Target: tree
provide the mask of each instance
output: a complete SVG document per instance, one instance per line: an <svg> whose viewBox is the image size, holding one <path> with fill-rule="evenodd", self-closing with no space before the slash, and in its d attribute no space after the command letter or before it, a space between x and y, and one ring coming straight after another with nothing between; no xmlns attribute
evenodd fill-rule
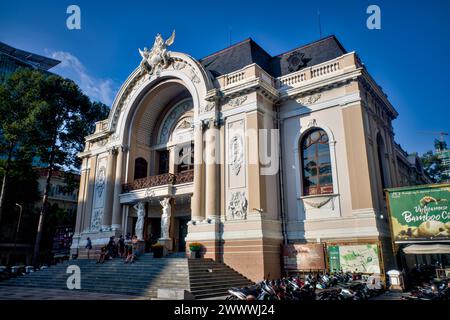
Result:
<svg viewBox="0 0 450 320"><path fill-rule="evenodd" d="M42 84L44 79L44 74L27 69L19 69L9 76L5 81L0 84L0 154L4 155L2 182L0 194L0 224L4 209L8 184L11 172L12 162L19 157L27 157L32 154L34 150L30 145L30 139L33 135L33 122L35 111L39 106L41 102L39 98Z"/></svg>
<svg viewBox="0 0 450 320"><path fill-rule="evenodd" d="M36 151L40 161L46 164L47 176L38 226L33 257L33 262L36 266L38 262L40 242L42 237L45 216L48 209L48 197L51 185L51 181L54 170L59 169L74 169L79 167L80 159L76 156L84 148L84 137L92 132L96 121L107 117L109 110L104 104L95 102L91 103L88 97L83 94L79 88L73 81L54 75L50 75L45 78L40 97L42 102L34 116L34 120L36 132L35 139Z"/></svg>
<svg viewBox="0 0 450 320"><path fill-rule="evenodd" d="M434 183L439 183L448 180L450 177L443 173L447 168L442 162L438 155L431 151L427 151L421 158L421 159L425 173Z"/></svg>
<svg viewBox="0 0 450 320"><path fill-rule="evenodd" d="M31 227L37 224L35 203L41 198L38 189L38 175L32 166L32 158L29 152L25 151L20 153L20 149L15 155L16 158L11 163L9 168L8 193L5 198L4 207L4 213L0 230L0 241L11 242L14 238L15 242L31 243L35 237L35 227ZM20 226L18 225L19 221L19 209L16 203L21 205L23 209L22 213ZM2 169L6 159L0 159L0 166ZM3 170L0 168L0 178L3 178Z"/></svg>

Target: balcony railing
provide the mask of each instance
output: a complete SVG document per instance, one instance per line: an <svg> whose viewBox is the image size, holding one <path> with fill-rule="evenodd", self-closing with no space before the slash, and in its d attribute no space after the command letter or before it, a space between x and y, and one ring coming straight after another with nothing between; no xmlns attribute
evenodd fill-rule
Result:
<svg viewBox="0 0 450 320"><path fill-rule="evenodd" d="M188 170L175 174L175 184L180 184L193 182L194 178L194 170Z"/></svg>
<svg viewBox="0 0 450 320"><path fill-rule="evenodd" d="M185 183L193 182L193 170L188 170L177 174L173 174L169 173L159 175L144 177L146 178L137 179L130 183L124 184L122 186L122 192L125 193L135 190L144 189L165 185L173 185Z"/></svg>

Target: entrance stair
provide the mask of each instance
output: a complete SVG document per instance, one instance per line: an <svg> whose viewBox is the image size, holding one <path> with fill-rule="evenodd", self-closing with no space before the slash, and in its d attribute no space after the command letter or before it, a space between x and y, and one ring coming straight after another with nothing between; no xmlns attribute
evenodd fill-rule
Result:
<svg viewBox="0 0 450 320"><path fill-rule="evenodd" d="M209 259L189 259L176 254L163 258L153 258L153 254L143 254L134 264L124 264L122 259L117 258L109 260L102 264L97 264L95 260L89 260L83 259L66 261L46 269L0 282L0 286L29 287L55 289L67 289L66 281L71 274L65 273L69 265L79 265L81 272L81 288L78 292L82 291L137 296L148 298L157 298L157 288L172 289L183 289L189 291L198 299L205 299L225 296L229 287L241 287L251 285L251 281L226 265Z"/></svg>

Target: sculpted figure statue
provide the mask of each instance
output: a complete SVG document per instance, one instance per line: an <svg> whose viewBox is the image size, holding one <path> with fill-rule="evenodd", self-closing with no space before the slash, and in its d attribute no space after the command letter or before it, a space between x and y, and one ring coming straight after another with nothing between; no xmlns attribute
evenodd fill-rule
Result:
<svg viewBox="0 0 450 320"><path fill-rule="evenodd" d="M138 202L134 207L136 211L137 209L137 220L135 229L135 233L139 241L140 240L144 240L143 237L144 222L145 212L144 202Z"/></svg>
<svg viewBox="0 0 450 320"><path fill-rule="evenodd" d="M145 46L143 51L139 48L139 52L142 58L140 65L142 71L146 71L150 74L156 73L157 74L160 72L161 68L166 68L169 64L170 56L167 47L173 44L175 37L175 29L170 37L165 42L159 33L155 38L154 44L151 50L148 50Z"/></svg>
<svg viewBox="0 0 450 320"><path fill-rule="evenodd" d="M169 239L169 232L171 213L171 206L170 202L171 198L164 198L160 203L163 208L163 212L161 218L161 238L164 239Z"/></svg>

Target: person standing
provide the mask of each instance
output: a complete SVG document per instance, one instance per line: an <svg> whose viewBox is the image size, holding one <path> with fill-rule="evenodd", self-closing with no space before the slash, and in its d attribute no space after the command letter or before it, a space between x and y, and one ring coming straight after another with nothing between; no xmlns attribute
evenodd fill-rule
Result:
<svg viewBox="0 0 450 320"><path fill-rule="evenodd" d="M87 243L85 247L85 248L87 251L87 258L90 259L90 252L92 249L92 243L90 237L87 238Z"/></svg>
<svg viewBox="0 0 450 320"><path fill-rule="evenodd" d="M115 254L114 255L116 245L114 239L113 235L112 237L110 237L109 243L108 243L106 248L107 248L109 259L110 259L114 258Z"/></svg>
<svg viewBox="0 0 450 320"><path fill-rule="evenodd" d="M122 259L124 257L125 251L125 241L122 235L120 235L118 242L118 247L119 255Z"/></svg>

